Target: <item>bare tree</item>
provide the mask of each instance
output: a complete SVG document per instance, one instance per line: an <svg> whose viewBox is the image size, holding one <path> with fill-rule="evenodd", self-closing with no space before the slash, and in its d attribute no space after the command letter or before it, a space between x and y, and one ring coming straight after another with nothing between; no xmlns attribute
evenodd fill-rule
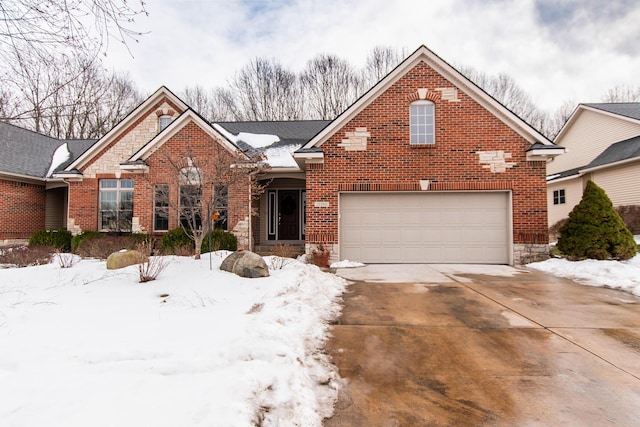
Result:
<svg viewBox="0 0 640 427"><path fill-rule="evenodd" d="M262 166L263 158L259 155L248 155L240 151L230 152L215 141L210 149L197 153L189 148L176 157L167 156L166 160L174 172L176 179L172 185L179 193L176 201L169 196L170 189L166 185L166 196L162 199L178 217L180 225L194 242L195 258L200 259L202 243L207 234L215 228L227 228L230 212L245 212L251 200L235 197L234 194L247 194L247 185L251 186L251 197L258 197L265 187L256 180L256 173Z"/></svg>
<svg viewBox="0 0 640 427"><path fill-rule="evenodd" d="M183 91L181 95L186 103L206 119L211 122L222 121L231 121L239 119L243 116L239 111L232 93L228 89L218 88L207 90L198 84L194 86L187 86Z"/></svg>
<svg viewBox="0 0 640 427"><path fill-rule="evenodd" d="M618 85L609 89L602 97L602 101L610 103L619 102L640 102L640 86L634 88L630 86L626 85Z"/></svg>
<svg viewBox="0 0 640 427"><path fill-rule="evenodd" d="M547 114L535 105L528 94L518 85L512 77L502 72L496 76L486 74L477 70L472 67L461 67L460 71L468 78L509 109L533 127L548 135L547 124L548 118Z"/></svg>
<svg viewBox="0 0 640 427"><path fill-rule="evenodd" d="M317 119L333 119L342 112L357 99L361 83L352 66L345 60L333 55L320 54L308 62L300 77L308 104L310 116Z"/></svg>
<svg viewBox="0 0 640 427"><path fill-rule="evenodd" d="M6 121L10 117L14 117L17 113L18 108L16 99L12 92L5 88L0 88L0 120Z"/></svg>
<svg viewBox="0 0 640 427"><path fill-rule="evenodd" d="M17 94L13 109L1 117L37 132L64 139L81 138L97 138L101 136L122 119L140 100L141 96L131 80L124 74L109 74L96 62L81 56L72 58L64 56L45 62L30 56L25 56L17 63L8 86Z"/></svg>
<svg viewBox="0 0 640 427"><path fill-rule="evenodd" d="M260 120L264 121L283 120L293 120L302 118L303 113L301 92L298 80L295 74L285 69L274 60L269 60L262 58L257 58L242 68L231 82L231 89L237 102L242 120Z"/></svg>
<svg viewBox="0 0 640 427"><path fill-rule="evenodd" d="M547 115L547 119L544 124L544 127L541 129L545 135L555 140L555 138L566 122L571 116L575 110L577 105L577 102L569 100L563 103L554 113Z"/></svg>
<svg viewBox="0 0 640 427"><path fill-rule="evenodd" d="M367 90L383 78L401 62L406 57L406 53L404 49L399 51L389 46L376 46L368 54L363 71L363 77L362 79L364 90Z"/></svg>
<svg viewBox="0 0 640 427"><path fill-rule="evenodd" d="M130 28L135 18L146 13L144 1L140 0L136 6L125 0L13 0L0 2L0 57L5 63L13 61L17 55L31 55L41 60L48 60L54 53L67 52L75 54L82 53L87 56L94 57L101 51L105 50L111 37L124 44L136 39L141 33Z"/></svg>

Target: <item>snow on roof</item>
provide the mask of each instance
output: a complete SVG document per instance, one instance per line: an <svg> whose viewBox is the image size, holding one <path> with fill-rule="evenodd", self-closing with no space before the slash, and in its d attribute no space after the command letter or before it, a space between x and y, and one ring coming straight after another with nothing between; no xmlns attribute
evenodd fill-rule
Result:
<svg viewBox="0 0 640 427"><path fill-rule="evenodd" d="M52 157L52 160L49 168L45 176L50 177L55 170L61 165L71 158L71 153L69 150L68 145L65 141L65 143L59 146L55 151Z"/></svg>
<svg viewBox="0 0 640 427"><path fill-rule="evenodd" d="M234 143L240 141L244 142L252 147L257 149L267 147L275 143L280 141L280 139L277 135L267 134L258 134L245 132L241 132L236 135L229 132L220 125L214 122L213 127L227 138Z"/></svg>
<svg viewBox="0 0 640 427"><path fill-rule="evenodd" d="M224 128L220 125L214 122L213 126L216 130L229 140L234 143L237 143L238 139L235 135L229 132Z"/></svg>
<svg viewBox="0 0 640 427"><path fill-rule="evenodd" d="M282 145L273 145L281 140L278 135L268 134L261 134L246 132L240 132L236 135L227 130L219 124L213 123L214 128L224 136L235 144L244 143L259 151L265 156L267 164L272 167L281 168L296 168L298 167L292 155L293 152L300 148L303 144L287 144L283 141Z"/></svg>
<svg viewBox="0 0 640 427"><path fill-rule="evenodd" d="M296 162L292 155L293 152L300 148L303 144L295 144L293 145L279 146L265 149L263 152L266 158L266 162L273 168L288 168L286 167L296 168L298 167Z"/></svg>
<svg viewBox="0 0 640 427"><path fill-rule="evenodd" d="M246 143L250 145L255 148L262 148L267 147L271 145L276 142L280 142L280 138L276 135L264 134L257 134L242 132L237 135L237 139Z"/></svg>

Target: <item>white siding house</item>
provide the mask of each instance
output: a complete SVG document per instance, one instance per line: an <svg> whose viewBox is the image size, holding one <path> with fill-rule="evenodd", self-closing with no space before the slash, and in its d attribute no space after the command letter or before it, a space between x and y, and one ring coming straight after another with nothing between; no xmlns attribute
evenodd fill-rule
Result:
<svg viewBox="0 0 640 427"><path fill-rule="evenodd" d="M581 199L583 190L588 180L592 180L606 192L615 206L640 205L640 103L604 103L600 104L580 104L556 137L555 143L565 148L567 153L554 159L547 166L548 213L550 226L567 217L573 208Z"/></svg>

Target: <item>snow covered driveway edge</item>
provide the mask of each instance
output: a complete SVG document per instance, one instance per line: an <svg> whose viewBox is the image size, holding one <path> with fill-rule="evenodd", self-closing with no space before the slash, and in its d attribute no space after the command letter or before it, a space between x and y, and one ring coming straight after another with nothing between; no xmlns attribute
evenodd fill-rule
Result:
<svg viewBox="0 0 640 427"><path fill-rule="evenodd" d="M611 288L623 290L631 293L640 297L640 255L636 255L635 257L627 261L595 260L571 261L559 258L554 258L541 262L528 264L527 267L549 273L559 277L562 277L574 280L585 285Z"/></svg>

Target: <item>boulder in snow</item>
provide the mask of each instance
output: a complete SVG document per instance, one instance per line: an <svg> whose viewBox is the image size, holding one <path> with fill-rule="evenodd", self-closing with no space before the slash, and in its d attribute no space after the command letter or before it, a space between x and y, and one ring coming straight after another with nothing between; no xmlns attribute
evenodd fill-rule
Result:
<svg viewBox="0 0 640 427"><path fill-rule="evenodd" d="M249 251L236 251L223 260L220 267L221 270L231 272L240 276L248 278L269 277L269 270L263 258L257 254Z"/></svg>
<svg viewBox="0 0 640 427"><path fill-rule="evenodd" d="M133 265L140 263L140 261L144 262L148 261L145 256L144 260L142 255L139 251L133 250L125 250L113 253L107 258L106 266L108 270L118 269Z"/></svg>

